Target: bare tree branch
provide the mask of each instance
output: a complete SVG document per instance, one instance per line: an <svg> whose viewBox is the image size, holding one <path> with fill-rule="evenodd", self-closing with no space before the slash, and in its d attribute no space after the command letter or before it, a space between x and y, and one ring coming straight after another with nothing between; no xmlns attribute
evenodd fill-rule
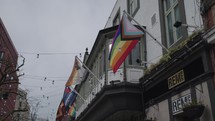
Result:
<svg viewBox="0 0 215 121"><path fill-rule="evenodd" d="M13 115L13 113L18 112L27 112L29 110L25 109L17 109L19 110L14 110L9 113L8 112L8 116L7 114L3 119L0 120L2 121L6 120L10 115Z"/></svg>
<svg viewBox="0 0 215 121"><path fill-rule="evenodd" d="M8 61L5 60L0 62L2 65L2 66L5 65L5 67L2 67L0 70L0 86L7 84L9 84L18 83L19 85L18 79L17 79L17 83L16 81L11 82L13 81L9 82L7 80L7 75L11 75L11 74L15 73L20 70L20 68L24 66L25 60L25 59L22 55L21 57L23 58L22 62L23 63L16 68L15 67L13 64ZM22 74L17 76L17 78L20 78L19 77L24 75L24 73Z"/></svg>

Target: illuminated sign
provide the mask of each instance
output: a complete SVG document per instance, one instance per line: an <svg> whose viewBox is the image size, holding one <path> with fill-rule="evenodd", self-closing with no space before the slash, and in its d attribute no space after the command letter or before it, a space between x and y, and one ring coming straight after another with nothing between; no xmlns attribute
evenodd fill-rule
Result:
<svg viewBox="0 0 215 121"><path fill-rule="evenodd" d="M168 88L170 89L180 84L185 81L184 71L182 70L176 73L170 77L168 79Z"/></svg>
<svg viewBox="0 0 215 121"><path fill-rule="evenodd" d="M187 95L181 97L173 101L172 102L172 110L173 114L175 114L181 111L182 111L183 106L186 104L187 104L191 103L192 99L191 98L191 94L187 94Z"/></svg>

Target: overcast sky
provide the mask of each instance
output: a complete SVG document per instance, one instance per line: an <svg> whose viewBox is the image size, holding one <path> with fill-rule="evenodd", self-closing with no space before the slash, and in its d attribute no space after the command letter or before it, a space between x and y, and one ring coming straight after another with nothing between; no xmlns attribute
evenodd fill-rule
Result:
<svg viewBox="0 0 215 121"><path fill-rule="evenodd" d="M26 73L20 80L21 84L20 87L25 90L29 90L29 100L31 100L30 104L34 104L41 101L41 109L38 111L39 117L55 120L55 114L63 94L64 86L72 70L75 56L85 52L85 48L88 47L90 52L99 30L103 29L111 12L116 0L0 0L0 16L19 54L26 58L25 64L20 73ZM54 79L54 85L52 82Z"/></svg>

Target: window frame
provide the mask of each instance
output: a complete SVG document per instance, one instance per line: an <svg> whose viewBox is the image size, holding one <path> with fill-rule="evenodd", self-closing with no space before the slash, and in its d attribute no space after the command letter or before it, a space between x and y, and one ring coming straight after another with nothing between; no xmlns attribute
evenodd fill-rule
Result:
<svg viewBox="0 0 215 121"><path fill-rule="evenodd" d="M164 5L166 0L161 0L157 2L159 2L159 11L160 9L159 13L161 29L161 35L164 35L161 37L162 39L163 46L164 45L168 48L170 48L174 47L178 44L183 40L188 37L188 32L186 28L187 27L180 27L180 31L182 36L176 40L177 39L174 39L172 44L170 45L168 37L167 26L166 16L164 16L168 14L164 12L166 11L165 9L165 5ZM186 24L186 18L184 2L183 0L182 1L180 0L173 0L177 2L177 4L179 7L180 20L181 22ZM172 25L173 29L175 30L174 32L176 33L176 30L174 26ZM176 37L175 34L174 36ZM174 12L173 14L175 14ZM171 23L173 24L175 23ZM175 18L174 19L175 21Z"/></svg>
<svg viewBox="0 0 215 121"><path fill-rule="evenodd" d="M120 8L119 8L113 20L113 24L112 22L113 26L119 25L120 21Z"/></svg>
<svg viewBox="0 0 215 121"><path fill-rule="evenodd" d="M180 7L179 6L178 0L164 0L164 11L165 21L165 25L167 29L166 28L167 43L168 47L170 47L182 37L182 35L179 37L177 37L177 31L182 27L177 28L173 27L174 22L178 20L176 20L175 9L176 7ZM169 3L169 7L167 9L167 1L171 2ZM172 31L172 33L169 32ZM173 25L168 25L171 24ZM179 19L178 21L180 21ZM170 35L171 34L173 35Z"/></svg>
<svg viewBox="0 0 215 121"><path fill-rule="evenodd" d="M140 66L141 64L142 63L137 63L136 60L141 58L141 44L140 40L141 42L141 38L139 41L132 50L130 54L129 54L127 58L128 58L128 65L131 66ZM137 56L139 57L135 58L135 60L133 60L134 56L135 53L136 55L136 51L135 50L139 51L138 52Z"/></svg>
<svg viewBox="0 0 215 121"><path fill-rule="evenodd" d="M133 18L135 16L137 12L140 8L140 0L132 0L127 0L127 6L128 12ZM134 2L135 1L136 3L136 8L133 9L135 10L131 9L133 8L131 7Z"/></svg>

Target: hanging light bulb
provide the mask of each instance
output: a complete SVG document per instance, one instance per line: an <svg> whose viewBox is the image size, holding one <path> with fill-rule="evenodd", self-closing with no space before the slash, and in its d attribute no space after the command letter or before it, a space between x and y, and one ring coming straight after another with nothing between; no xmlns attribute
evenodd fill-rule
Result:
<svg viewBox="0 0 215 121"><path fill-rule="evenodd" d="M39 58L39 54L37 54L37 58Z"/></svg>

